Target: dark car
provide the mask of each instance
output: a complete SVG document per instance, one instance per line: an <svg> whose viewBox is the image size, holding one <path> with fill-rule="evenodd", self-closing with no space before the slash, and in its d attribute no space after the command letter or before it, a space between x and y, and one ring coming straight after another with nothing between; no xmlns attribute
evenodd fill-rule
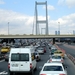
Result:
<svg viewBox="0 0 75 75"><path fill-rule="evenodd" d="M35 52L35 57L37 61L40 60L41 60L41 58L38 52L36 50Z"/></svg>
<svg viewBox="0 0 75 75"><path fill-rule="evenodd" d="M8 61L9 59L9 53L11 52L7 52L4 57L5 61Z"/></svg>

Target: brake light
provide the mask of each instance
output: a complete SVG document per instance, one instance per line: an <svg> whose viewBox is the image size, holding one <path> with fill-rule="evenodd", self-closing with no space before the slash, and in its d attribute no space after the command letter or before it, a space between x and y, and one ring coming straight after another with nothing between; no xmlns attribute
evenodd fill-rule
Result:
<svg viewBox="0 0 75 75"><path fill-rule="evenodd" d="M50 59L50 62L52 62L52 59Z"/></svg>
<svg viewBox="0 0 75 75"><path fill-rule="evenodd" d="M63 62L63 59L61 59L61 62Z"/></svg>
<svg viewBox="0 0 75 75"><path fill-rule="evenodd" d="M32 63L30 63L30 68L32 68Z"/></svg>
<svg viewBox="0 0 75 75"><path fill-rule="evenodd" d="M58 74L61 75L67 75L65 74Z"/></svg>
<svg viewBox="0 0 75 75"><path fill-rule="evenodd" d="M10 68L10 63L8 63L8 68Z"/></svg>
<svg viewBox="0 0 75 75"><path fill-rule="evenodd" d="M42 75L47 75L45 74L39 74Z"/></svg>

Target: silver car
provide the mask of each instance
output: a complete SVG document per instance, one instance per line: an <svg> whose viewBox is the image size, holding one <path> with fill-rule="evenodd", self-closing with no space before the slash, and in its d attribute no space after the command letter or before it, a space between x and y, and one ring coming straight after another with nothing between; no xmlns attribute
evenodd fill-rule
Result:
<svg viewBox="0 0 75 75"><path fill-rule="evenodd" d="M44 54L44 48L40 47L38 49L37 47L37 51L41 54Z"/></svg>
<svg viewBox="0 0 75 75"><path fill-rule="evenodd" d="M64 63L64 59L60 56L58 56L52 55L48 61L46 61L51 63L52 62L58 62L63 64Z"/></svg>

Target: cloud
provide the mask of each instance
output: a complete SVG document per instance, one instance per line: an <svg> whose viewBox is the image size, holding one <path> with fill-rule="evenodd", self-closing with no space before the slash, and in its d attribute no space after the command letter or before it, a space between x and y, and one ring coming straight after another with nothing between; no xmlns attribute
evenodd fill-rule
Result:
<svg viewBox="0 0 75 75"><path fill-rule="evenodd" d="M75 28L75 13L65 16L62 17L57 19L58 20L50 20L49 23L50 27L49 25L51 33L53 31L58 30L59 26L59 23L57 22L60 22L60 26L61 34L67 34L68 32L72 33L73 31L74 30L75 30L74 26Z"/></svg>
<svg viewBox="0 0 75 75"><path fill-rule="evenodd" d="M32 16L21 14L17 12L15 12L11 10L6 10L0 9L0 34L8 34L8 21L9 23L9 34L32 34L33 24L34 22L34 34L35 32L35 25L36 27L35 22L34 16ZM75 13L72 14L68 15L67 15L57 19L58 20L51 20L50 16L48 16L48 22L49 28L48 26L49 30L50 35L51 34L55 34L55 31L58 30L59 25L58 22L60 22L61 35L62 34L66 34L70 32L71 34L74 29L75 31ZM41 34L41 28L45 28L46 26L46 24L39 24L39 29ZM44 20L45 18L45 16L39 16L40 21L41 20ZM45 30L42 31L45 32Z"/></svg>
<svg viewBox="0 0 75 75"><path fill-rule="evenodd" d="M0 0L0 4L4 4L6 3L2 0Z"/></svg>
<svg viewBox="0 0 75 75"><path fill-rule="evenodd" d="M58 0L58 5L67 5L69 8L74 7L75 7L75 0Z"/></svg>
<svg viewBox="0 0 75 75"><path fill-rule="evenodd" d="M13 11L11 10L6 10L0 9L0 20L1 18L0 23L0 34L8 34L8 21L9 23L9 33L12 34L32 34L33 22L34 16L30 16L21 14ZM39 16L40 21L41 20L45 18L44 16Z"/></svg>
<svg viewBox="0 0 75 75"><path fill-rule="evenodd" d="M47 8L49 10L55 10L54 6L50 5L48 5ZM45 5L44 7L43 5L43 9L46 9Z"/></svg>
<svg viewBox="0 0 75 75"><path fill-rule="evenodd" d="M75 7L75 0L66 0L66 6L67 4L69 8L70 7L71 9L71 7Z"/></svg>
<svg viewBox="0 0 75 75"><path fill-rule="evenodd" d="M65 1L66 0L58 0L58 5L64 5Z"/></svg>

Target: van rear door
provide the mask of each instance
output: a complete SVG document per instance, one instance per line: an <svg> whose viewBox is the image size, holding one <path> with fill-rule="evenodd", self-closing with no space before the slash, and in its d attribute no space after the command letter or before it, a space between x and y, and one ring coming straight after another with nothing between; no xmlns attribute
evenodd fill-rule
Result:
<svg viewBox="0 0 75 75"><path fill-rule="evenodd" d="M20 64L18 63L20 63L19 60L19 54L17 53L13 53L12 52L11 57L10 70L13 71L19 71Z"/></svg>
<svg viewBox="0 0 75 75"><path fill-rule="evenodd" d="M29 58L29 53L20 53L20 71L30 71L30 58L29 60L30 56Z"/></svg>

